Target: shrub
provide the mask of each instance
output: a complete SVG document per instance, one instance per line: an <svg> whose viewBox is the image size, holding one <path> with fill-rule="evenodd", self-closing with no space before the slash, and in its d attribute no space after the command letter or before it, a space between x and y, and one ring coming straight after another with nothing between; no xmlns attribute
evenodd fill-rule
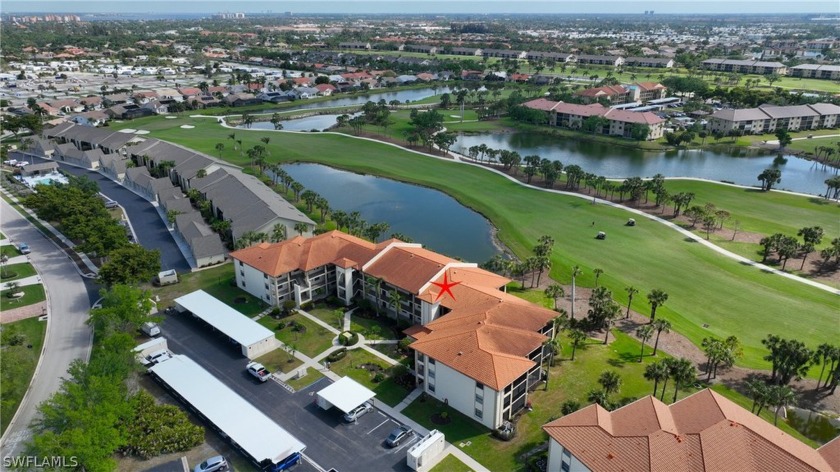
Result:
<svg viewBox="0 0 840 472"><path fill-rule="evenodd" d="M287 316L293 313L293 311L296 305L294 301L292 300L287 300L283 302L283 316Z"/></svg>
<svg viewBox="0 0 840 472"><path fill-rule="evenodd" d="M408 337L405 337L399 341L398 345L401 350L405 352L408 352L408 346L413 342L412 338Z"/></svg>
<svg viewBox="0 0 840 472"><path fill-rule="evenodd" d="M276 318L280 317L280 316L282 312L280 308L281 307L274 306L276 307L273 307L269 313L269 314L271 317Z"/></svg>
<svg viewBox="0 0 840 472"><path fill-rule="evenodd" d="M301 304L301 309L305 311L311 310L313 306L313 303L311 302L308 302Z"/></svg>
<svg viewBox="0 0 840 472"><path fill-rule="evenodd" d="M377 372L374 376L372 380L375 383L379 383L385 380L385 375L381 372Z"/></svg>
<svg viewBox="0 0 840 472"><path fill-rule="evenodd" d="M338 361L342 359L346 356L347 352L346 348L341 348L335 351L334 351L327 356L326 360L329 362L334 362Z"/></svg>
<svg viewBox="0 0 840 472"><path fill-rule="evenodd" d="M186 414L179 408L173 405L158 405L150 394L141 389L134 397L132 402L135 414L134 420L127 424L127 440L122 452L146 459L168 453L186 451L204 442L204 429L190 422Z"/></svg>
<svg viewBox="0 0 840 472"><path fill-rule="evenodd" d="M356 344L359 340L358 334L354 332L350 331L345 331L339 334L338 340L341 345L347 346L351 346Z"/></svg>
<svg viewBox="0 0 840 472"><path fill-rule="evenodd" d="M301 333L305 333L306 331L306 326L302 324L297 321L293 321L289 323L291 327L292 331L298 332Z"/></svg>

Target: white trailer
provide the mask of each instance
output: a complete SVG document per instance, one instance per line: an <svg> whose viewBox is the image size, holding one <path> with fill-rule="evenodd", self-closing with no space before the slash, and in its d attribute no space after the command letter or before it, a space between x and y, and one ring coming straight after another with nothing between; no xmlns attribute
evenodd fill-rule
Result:
<svg viewBox="0 0 840 472"><path fill-rule="evenodd" d="M413 470L420 470L424 465L429 463L444 451L445 447L445 438L443 434L437 430L432 430L417 443L407 450L407 465Z"/></svg>

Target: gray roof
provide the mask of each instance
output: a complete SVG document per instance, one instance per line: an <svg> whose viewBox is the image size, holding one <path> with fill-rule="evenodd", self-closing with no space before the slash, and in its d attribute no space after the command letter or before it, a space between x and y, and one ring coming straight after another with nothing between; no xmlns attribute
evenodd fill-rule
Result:
<svg viewBox="0 0 840 472"><path fill-rule="evenodd" d="M748 109L726 109L718 111L712 114L712 117L722 119L728 121L733 121L737 122L742 121L751 121L769 119L768 115L758 108L752 108Z"/></svg>
<svg viewBox="0 0 840 472"><path fill-rule="evenodd" d="M669 58L649 57L629 57L624 61L629 62L640 62L659 63L666 64L674 59Z"/></svg>
<svg viewBox="0 0 840 472"><path fill-rule="evenodd" d="M175 216L175 223L179 232L188 243L190 245L191 251L196 259L224 254L227 252L219 236L207 225L198 211L193 210Z"/></svg>
<svg viewBox="0 0 840 472"><path fill-rule="evenodd" d="M818 104L807 105L811 108L816 111L821 115L840 115L840 106L835 105L830 103L816 103Z"/></svg>
<svg viewBox="0 0 840 472"><path fill-rule="evenodd" d="M132 167L126 169L125 174L125 178L127 181L132 182L141 187L148 188L152 180L153 180L147 168L145 167Z"/></svg>
<svg viewBox="0 0 840 472"><path fill-rule="evenodd" d="M59 154L63 156L67 156L74 152L74 151L78 151L76 147L71 143L64 143L55 145L55 150Z"/></svg>
<svg viewBox="0 0 840 472"><path fill-rule="evenodd" d="M785 106L765 105L761 105L759 108L771 118L778 119L812 116L818 116L818 113L814 110L806 105Z"/></svg>
<svg viewBox="0 0 840 472"><path fill-rule="evenodd" d="M101 162L102 157L106 155L104 153L101 149L97 148L90 150L84 151L84 159L88 162L92 164L97 162Z"/></svg>
<svg viewBox="0 0 840 472"><path fill-rule="evenodd" d="M719 59L708 59L703 61L704 64L714 64L735 65L744 66L767 67L774 67L778 68L785 67L785 65L779 62L773 62L750 60Z"/></svg>
<svg viewBox="0 0 840 472"><path fill-rule="evenodd" d="M176 211L181 213L185 213L193 210L191 202L188 198L181 197L169 196L169 198L164 198L160 193L158 197L166 211Z"/></svg>
<svg viewBox="0 0 840 472"><path fill-rule="evenodd" d="M43 131L43 135L47 137L53 137L62 136L64 132L73 127L77 125L71 122L64 122L52 128L46 129Z"/></svg>
<svg viewBox="0 0 840 472"><path fill-rule="evenodd" d="M197 260L205 257L209 257L221 255L226 255L227 251L218 234L214 233L203 236L190 238L189 242L193 257Z"/></svg>
<svg viewBox="0 0 840 472"><path fill-rule="evenodd" d="M41 171L50 170L54 170L58 169L58 164L55 162L45 162L43 163L38 163L25 165L22 170L26 173Z"/></svg>
<svg viewBox="0 0 840 472"><path fill-rule="evenodd" d="M215 160L201 154L194 154L175 166L173 169L178 175L186 179L191 179L196 176L199 170L205 169L217 162Z"/></svg>
<svg viewBox="0 0 840 472"><path fill-rule="evenodd" d="M100 158L100 166L110 169L117 174L124 173L126 172L128 159L116 154L107 154Z"/></svg>
<svg viewBox="0 0 840 472"><path fill-rule="evenodd" d="M792 69L802 69L826 71L840 71L840 65L830 65L808 64L803 64L792 67Z"/></svg>

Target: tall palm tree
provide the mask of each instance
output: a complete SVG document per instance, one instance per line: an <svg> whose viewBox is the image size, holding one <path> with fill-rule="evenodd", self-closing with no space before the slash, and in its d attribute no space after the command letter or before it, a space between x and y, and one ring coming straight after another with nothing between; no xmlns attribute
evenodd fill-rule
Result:
<svg viewBox="0 0 840 472"><path fill-rule="evenodd" d="M594 390L589 392L587 399L589 402L598 404L602 406L607 405L608 401L607 394L602 390Z"/></svg>
<svg viewBox="0 0 840 472"><path fill-rule="evenodd" d="M595 277L595 287L597 288L599 285L599 277L604 273L603 269L597 268L593 269L593 273Z"/></svg>
<svg viewBox="0 0 840 472"><path fill-rule="evenodd" d="M647 298L651 307L651 313L650 318L651 322L655 320L655 314L658 307L662 305L667 301L668 297L667 293L660 289L654 289L649 293L647 294Z"/></svg>
<svg viewBox="0 0 840 472"><path fill-rule="evenodd" d="M653 321L651 325L656 331L656 336L654 348L653 355L656 355L659 339L661 333L669 333L671 328L671 323L664 319L658 319Z"/></svg>
<svg viewBox="0 0 840 472"><path fill-rule="evenodd" d="M577 347L583 343L587 338L587 336L585 332L579 329L572 329L568 335L572 343L572 347L571 360L574 360Z"/></svg>
<svg viewBox="0 0 840 472"><path fill-rule="evenodd" d="M561 347L558 339L553 338L547 340L543 342L543 352L548 351L547 360L548 358L547 366L545 370L545 391L549 390L548 389L549 381L550 369L554 364L554 356L560 352Z"/></svg>
<svg viewBox="0 0 840 472"><path fill-rule="evenodd" d="M571 300L571 319L574 320L575 318L575 303L576 299L575 295L576 281L576 277L582 274L580 267L576 265L572 267L572 277Z"/></svg>
<svg viewBox="0 0 840 472"><path fill-rule="evenodd" d="M640 364L642 361L646 341L653 335L654 327L648 324L640 327L636 330L636 336L640 338L642 342L642 345L639 360Z"/></svg>
<svg viewBox="0 0 840 472"><path fill-rule="evenodd" d="M689 359L681 358L674 362L670 370L670 375L674 382L674 393L672 403L676 402L679 389L687 386L696 379L697 374L695 366Z"/></svg>
<svg viewBox="0 0 840 472"><path fill-rule="evenodd" d="M309 228L307 224L302 222L299 222L294 225L294 230L298 232L301 237L305 231L306 233L309 229Z"/></svg>
<svg viewBox="0 0 840 472"><path fill-rule="evenodd" d="M660 361L663 365L666 373L663 379L662 390L660 394L660 401L664 400L664 396L668 381L671 377L671 373L673 369L677 359L671 358L667 358Z"/></svg>
<svg viewBox="0 0 840 472"><path fill-rule="evenodd" d="M777 425L778 417L780 409L789 405L794 401L796 397L794 391L789 387L785 385L778 385L769 388L769 402L774 408L774 425Z"/></svg>
<svg viewBox="0 0 840 472"><path fill-rule="evenodd" d="M277 242L284 241L287 236L286 226L280 223L278 223L273 227L271 235L271 242Z"/></svg>
<svg viewBox="0 0 840 472"><path fill-rule="evenodd" d="M218 151L219 155L220 160L221 158L221 153L224 149L224 144L222 143L218 143L215 145L215 149Z"/></svg>
<svg viewBox="0 0 840 472"><path fill-rule="evenodd" d="M654 387L653 396L656 397L659 382L668 378L668 365L663 361L657 361L646 366L644 374L645 379L649 380L654 382Z"/></svg>
<svg viewBox="0 0 840 472"><path fill-rule="evenodd" d="M402 297L396 288L389 293L389 302L391 306L393 306L396 318L400 316L400 308Z"/></svg>
<svg viewBox="0 0 840 472"><path fill-rule="evenodd" d="M558 310L557 304L557 300L565 296L565 292L562 286L558 284L550 284L545 290L545 295L548 297L553 299L554 303L554 310Z"/></svg>
<svg viewBox="0 0 840 472"><path fill-rule="evenodd" d="M629 318L631 305L634 295L638 294L639 290L632 286L628 286L625 290L627 291L628 297L627 310L625 315L625 319Z"/></svg>
<svg viewBox="0 0 840 472"><path fill-rule="evenodd" d="M754 379L746 382L746 386L748 391L749 396L753 401L751 408L751 412L759 416L761 410L762 410L769 400L769 396L770 390L767 384L762 379Z"/></svg>
<svg viewBox="0 0 840 472"><path fill-rule="evenodd" d="M621 386L622 382L621 378L617 372L613 371L603 371L598 380L598 383L602 386L603 390L608 397L612 394L618 392Z"/></svg>

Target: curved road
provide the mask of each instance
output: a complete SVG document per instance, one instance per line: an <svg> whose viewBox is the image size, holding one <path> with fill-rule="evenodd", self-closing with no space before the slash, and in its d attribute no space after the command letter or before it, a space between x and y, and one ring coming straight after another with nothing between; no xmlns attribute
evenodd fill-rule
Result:
<svg viewBox="0 0 840 472"><path fill-rule="evenodd" d="M61 378L65 376L71 362L77 359L88 360L92 344L92 331L86 324L93 297L97 297L95 285L83 279L70 259L3 199L0 204L0 224L5 235L16 242L26 241L31 248L30 260L38 269L46 290L49 317L43 351L31 384L16 414L2 438L2 453L3 457L21 454L24 444L31 436L28 426L36 416L37 406L59 389Z"/></svg>

